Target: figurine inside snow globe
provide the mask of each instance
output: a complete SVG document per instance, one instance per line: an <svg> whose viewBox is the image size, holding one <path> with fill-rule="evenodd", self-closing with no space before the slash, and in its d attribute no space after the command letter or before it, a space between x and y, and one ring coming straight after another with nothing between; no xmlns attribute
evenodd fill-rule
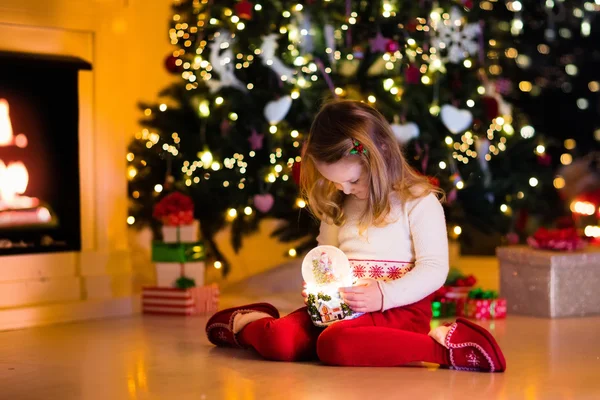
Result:
<svg viewBox="0 0 600 400"><path fill-rule="evenodd" d="M315 326L325 327L333 323L343 320L355 318L363 314L353 312L343 301L339 293L340 287L350 287L354 283L349 261L345 254L335 246L318 246L309 252L303 260L302 273L306 286L308 312Z"/></svg>

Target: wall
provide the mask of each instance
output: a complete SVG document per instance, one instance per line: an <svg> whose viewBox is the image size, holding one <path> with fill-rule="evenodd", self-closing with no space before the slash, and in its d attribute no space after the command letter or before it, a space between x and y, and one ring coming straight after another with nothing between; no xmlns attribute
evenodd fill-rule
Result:
<svg viewBox="0 0 600 400"><path fill-rule="evenodd" d="M5 257L0 258L0 330L65 321L131 314L137 311L137 297L133 291L132 278L135 274L129 251L127 223L126 162L126 145L136 129L136 103L141 99L153 99L157 90L171 79L161 67L161 61L170 50L166 35L167 16L170 4L168 0L1 0L0 5L0 50L6 50L75 55L93 63L93 72L82 72L80 76L80 134L82 217L82 251L77 253Z"/></svg>

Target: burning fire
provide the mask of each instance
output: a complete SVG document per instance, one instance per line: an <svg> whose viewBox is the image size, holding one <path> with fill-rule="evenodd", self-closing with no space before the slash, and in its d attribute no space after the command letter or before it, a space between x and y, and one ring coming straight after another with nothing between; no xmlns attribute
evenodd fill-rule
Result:
<svg viewBox="0 0 600 400"><path fill-rule="evenodd" d="M49 210L44 207L39 207L40 202L38 198L23 196L27 188L29 181L29 174L27 169L22 161L11 162L7 164L0 158L0 226L13 225L19 225L50 222L51 218ZM23 148L27 146L27 139L24 134L20 134L15 137L13 134L13 130L9 112L9 106L8 101L4 99L0 99L0 147L16 146Z"/></svg>

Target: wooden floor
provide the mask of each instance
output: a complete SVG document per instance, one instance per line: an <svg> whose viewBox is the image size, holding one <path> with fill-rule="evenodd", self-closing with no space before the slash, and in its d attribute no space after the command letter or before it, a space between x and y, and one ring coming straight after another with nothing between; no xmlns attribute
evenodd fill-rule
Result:
<svg viewBox="0 0 600 400"><path fill-rule="evenodd" d="M334 368L311 364L278 363L262 361L251 352L213 348L207 341L203 331L206 318L139 317L98 321L0 333L0 398L8 400L33 399L107 399L111 400L126 399L238 399L242 400L267 399L345 399L527 399L600 399L600 317L579 319L549 320L518 317L483 325L490 328L497 337L507 356L508 370L504 375L452 371L433 368Z"/></svg>

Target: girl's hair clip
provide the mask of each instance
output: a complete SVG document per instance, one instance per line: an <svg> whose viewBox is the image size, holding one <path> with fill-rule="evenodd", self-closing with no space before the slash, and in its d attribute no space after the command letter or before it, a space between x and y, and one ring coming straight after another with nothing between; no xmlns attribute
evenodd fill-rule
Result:
<svg viewBox="0 0 600 400"><path fill-rule="evenodd" d="M364 148L363 144L359 142L360 141L354 139L353 142L353 147L351 151L350 150L350 154L357 155L363 154L366 155L368 153L366 148Z"/></svg>

